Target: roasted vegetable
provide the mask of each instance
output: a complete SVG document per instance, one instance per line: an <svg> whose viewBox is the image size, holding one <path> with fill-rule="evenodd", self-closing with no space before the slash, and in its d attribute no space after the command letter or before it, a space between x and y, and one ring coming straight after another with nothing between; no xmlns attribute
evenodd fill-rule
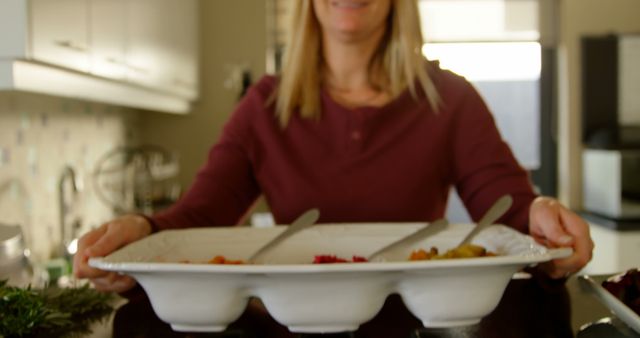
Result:
<svg viewBox="0 0 640 338"><path fill-rule="evenodd" d="M244 264L246 263L242 260L231 260L222 255L218 255L207 262L210 264L214 264L233 265L239 265Z"/></svg>
<svg viewBox="0 0 640 338"><path fill-rule="evenodd" d="M439 254L438 249L433 246L428 252L422 249L416 250L411 253L409 260L430 260L441 259L464 258L495 256L496 254L485 249L484 247L472 244L466 244L447 251L443 254Z"/></svg>
<svg viewBox="0 0 640 338"><path fill-rule="evenodd" d="M351 262L346 259L338 257L334 255L316 255L314 258L313 264L317 264L340 263L360 263L369 261L365 258L360 256L353 255Z"/></svg>

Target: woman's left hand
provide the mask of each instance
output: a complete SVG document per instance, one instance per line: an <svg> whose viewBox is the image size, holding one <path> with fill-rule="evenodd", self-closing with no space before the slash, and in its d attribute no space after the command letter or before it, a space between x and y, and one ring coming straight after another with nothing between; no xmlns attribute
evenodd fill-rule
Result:
<svg viewBox="0 0 640 338"><path fill-rule="evenodd" d="M547 197L538 197L533 202L530 208L529 217L529 232L538 242L548 247L571 247L574 251L570 257L554 260L544 264L540 267L552 278L564 278L579 271L591 260L594 244L591 238L588 224L579 216L561 204L555 199Z"/></svg>

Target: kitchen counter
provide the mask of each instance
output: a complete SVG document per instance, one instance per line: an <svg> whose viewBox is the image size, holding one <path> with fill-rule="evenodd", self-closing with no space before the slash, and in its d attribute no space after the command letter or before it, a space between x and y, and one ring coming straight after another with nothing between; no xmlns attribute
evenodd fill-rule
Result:
<svg viewBox="0 0 640 338"><path fill-rule="evenodd" d="M129 302L119 308L109 325L114 337L174 337L178 338L197 337L251 338L324 337L382 337L386 338L459 337L541 338L546 337L568 338L572 337L589 338L640 337L640 335L624 335L616 336L618 330L611 326L593 326L588 330L578 333L581 326L612 315L597 299L581 289L575 276L566 281L552 281L535 275L530 279L513 279L508 286L498 307L478 325L459 329L424 329L416 318L411 315L397 295L390 296L379 314L369 322L363 324L357 332L326 335L305 335L293 334L272 319L257 299L252 300L244 314L223 333L180 333L172 331L168 325L157 318L143 292L131 293ZM108 336L105 330L100 330L91 337L104 337ZM461 302L473 302L473 299L460 299Z"/></svg>
<svg viewBox="0 0 640 338"><path fill-rule="evenodd" d="M581 272L592 275L612 274L630 269L638 267L638 258L640 255L640 220L615 220L599 216L595 214L586 212L579 213L590 225L590 230L591 236L595 244L592 260Z"/></svg>
<svg viewBox="0 0 640 338"><path fill-rule="evenodd" d="M596 225L613 230L624 232L633 231L640 231L640 219L617 220L586 211L581 211L583 212L579 212L580 216L581 216L590 223Z"/></svg>

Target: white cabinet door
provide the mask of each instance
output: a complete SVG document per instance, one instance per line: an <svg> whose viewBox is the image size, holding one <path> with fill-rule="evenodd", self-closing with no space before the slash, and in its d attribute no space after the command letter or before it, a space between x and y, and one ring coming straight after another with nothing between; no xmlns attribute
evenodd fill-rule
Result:
<svg viewBox="0 0 640 338"><path fill-rule="evenodd" d="M175 113L186 113L198 94L198 0L2 0L0 6L0 90L22 90L66 97L76 97L94 101Z"/></svg>
<svg viewBox="0 0 640 338"><path fill-rule="evenodd" d="M127 79L132 82L156 88L189 99L193 99L197 96L198 82L198 17L197 0L128 0L127 5L127 19L128 35L126 53Z"/></svg>
<svg viewBox="0 0 640 338"><path fill-rule="evenodd" d="M168 0L164 0L163 7L165 11L165 16L170 20L171 24L166 26L168 28L164 34L167 54L167 70L169 78L169 89L176 94L193 99L198 95L198 53L198 9L196 0L184 0L178 1Z"/></svg>
<svg viewBox="0 0 640 338"><path fill-rule="evenodd" d="M88 6L86 0L31 0L31 57L36 60L84 72L89 70L89 54L87 29L88 25Z"/></svg>
<svg viewBox="0 0 640 338"><path fill-rule="evenodd" d="M123 80L126 74L125 55L125 46L127 35L126 8L126 0L89 0L89 11L90 15L89 22L90 46L91 50L90 61L90 70L92 74L118 80Z"/></svg>
<svg viewBox="0 0 640 338"><path fill-rule="evenodd" d="M164 1L152 0L128 0L126 11L128 33L125 62L127 67L126 76L128 81L142 85L157 88L161 88L166 81L166 76L162 75L163 67L163 40L162 31L171 23L163 21L162 12L162 7L159 3Z"/></svg>

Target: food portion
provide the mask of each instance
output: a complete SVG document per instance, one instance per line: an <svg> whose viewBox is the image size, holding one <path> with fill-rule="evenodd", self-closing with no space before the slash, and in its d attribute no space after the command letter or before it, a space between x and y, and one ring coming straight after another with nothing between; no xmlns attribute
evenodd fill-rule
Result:
<svg viewBox="0 0 640 338"><path fill-rule="evenodd" d="M640 270L636 268L637 269L630 269L624 273L613 276L603 282L602 286L636 313L636 314L640 315Z"/></svg>
<svg viewBox="0 0 640 338"><path fill-rule="evenodd" d="M466 258L485 257L496 256L496 254L479 245L467 244L448 250L441 255L436 247L431 247L428 252L422 249L413 251L408 259L410 261L432 260ZM315 255L312 264L352 263L363 263L368 262L368 259L362 256L354 255L349 259L330 254L322 254L320 255ZM230 259L222 255L217 255L205 263L207 264L236 265L249 264L243 260L236 260ZM198 263L185 260L180 263Z"/></svg>
<svg viewBox="0 0 640 338"><path fill-rule="evenodd" d="M319 264L342 263L356 263L369 262L365 257L354 255L350 260L333 255L326 254L326 255L315 255L312 264ZM204 263L206 264L229 265L238 265L249 264L243 260L236 260L230 259L222 255L216 255L216 256ZM193 262L189 260L183 260L179 263L190 264L201 264L203 263Z"/></svg>
<svg viewBox="0 0 640 338"><path fill-rule="evenodd" d="M338 257L335 255L316 255L314 258L313 264L319 264L342 263L359 263L367 262L369 261L365 258L360 256L354 255L351 260L349 260L342 258Z"/></svg>
<svg viewBox="0 0 640 338"><path fill-rule="evenodd" d="M205 262L200 262L188 260L183 260L179 261L179 263L188 264L210 264L231 265L239 265L246 264L246 262L242 260L233 260L229 259L222 255L216 255L216 256L209 260Z"/></svg>
<svg viewBox="0 0 640 338"><path fill-rule="evenodd" d="M409 258L410 261L429 260L464 258L487 257L492 256L496 256L496 254L479 245L470 244L467 244L448 250L441 255L436 247L432 247L427 251L420 249L412 252Z"/></svg>
<svg viewBox="0 0 640 338"><path fill-rule="evenodd" d="M244 264L246 263L242 260L233 260L229 259L222 255L218 255L208 261L207 263L210 264L215 264L234 265L239 265Z"/></svg>
<svg viewBox="0 0 640 338"><path fill-rule="evenodd" d="M359 263L369 261L365 258L360 256L354 255L351 260L346 259L339 257L335 255L315 255L312 264L319 264L342 263ZM233 260L229 259L222 255L218 255L211 259L206 263L211 264L237 265L247 264L244 260Z"/></svg>

